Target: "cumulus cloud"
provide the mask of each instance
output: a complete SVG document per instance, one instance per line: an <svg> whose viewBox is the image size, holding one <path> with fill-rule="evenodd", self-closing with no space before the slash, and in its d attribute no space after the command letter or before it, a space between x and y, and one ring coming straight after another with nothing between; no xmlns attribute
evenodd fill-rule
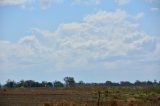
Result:
<svg viewBox="0 0 160 106"><path fill-rule="evenodd" d="M53 1L51 0L40 0L40 5L42 9L46 9L46 8L50 7Z"/></svg>
<svg viewBox="0 0 160 106"><path fill-rule="evenodd" d="M134 18L134 19L138 20L142 18L144 16L144 12L140 12L142 13L138 13Z"/></svg>
<svg viewBox="0 0 160 106"><path fill-rule="evenodd" d="M36 0L38 1L34 0L0 0L0 6L20 6L24 8L34 9L32 8L34 8L36 3L38 3L41 9L45 10L46 9L54 5L55 4L61 3L64 1L62 0Z"/></svg>
<svg viewBox="0 0 160 106"><path fill-rule="evenodd" d="M19 6L26 7L30 5L33 1L34 0L0 0L0 6Z"/></svg>
<svg viewBox="0 0 160 106"><path fill-rule="evenodd" d="M48 31L49 30L41 30L37 28L32 28L32 32L35 33L39 33L46 37L53 36L53 33Z"/></svg>
<svg viewBox="0 0 160 106"><path fill-rule="evenodd" d="M123 56L127 55L132 51L140 51L145 43L150 41L151 39L152 41L152 37L142 32L137 31L139 24L128 21L131 19L135 19L136 18L136 20L143 16L143 13L139 13L135 18L135 16L128 15L125 11L119 10L118 10L114 12L102 11L100 11L94 14L91 14L83 18L83 21L79 23L74 23L76 22L62 24L53 32L49 34L48 33L47 31L41 30L37 30L42 34L43 32L44 36L46 36L50 35L50 39L53 39L53 42L56 42L62 50L70 52L74 52L75 54L84 56L87 52L88 54L87 58L97 58L102 57L104 58L108 56ZM85 54L79 52L83 50Z"/></svg>
<svg viewBox="0 0 160 106"><path fill-rule="evenodd" d="M46 61L52 63L54 68L56 67L81 67L87 65L93 65L95 62L97 66L99 63L103 66L111 63L114 68L115 64L117 66L117 61L132 61L135 57L135 62L144 60L147 56L150 59L159 53L159 46L158 40L155 44L153 42L156 38L147 34L142 31L139 31L139 25L137 22L138 19L143 16L143 13L138 13L136 20L134 15L133 16L122 10L118 10L114 11L99 11L95 13L85 16L80 22L76 22L66 23L59 25L55 31L51 32L47 30L37 28L33 28L33 31L36 36L30 35L32 36L27 36L14 43L3 41L0 42L0 61L7 61L2 63L4 67L4 63L10 62L14 62L14 65L16 62L23 63L36 63L42 65ZM37 37L41 35L44 37L43 40ZM47 43L42 41L47 39ZM156 52L152 54L151 51ZM153 46L147 46L151 44Z"/></svg>
<svg viewBox="0 0 160 106"><path fill-rule="evenodd" d="M116 4L117 3L119 5L123 5L129 3L131 1L129 0L114 0Z"/></svg>
<svg viewBox="0 0 160 106"><path fill-rule="evenodd" d="M13 43L6 41L0 41L0 50L4 50L0 52L0 63L1 70L5 70L9 68L10 69L12 70L14 68L20 67L33 65L35 64L39 64L44 61L47 58L46 55L50 56L46 53L49 53L49 50L40 43L36 37L32 35L33 36L26 36L15 43Z"/></svg>
<svg viewBox="0 0 160 106"><path fill-rule="evenodd" d="M160 1L158 0L145 0L146 2L153 3L160 3Z"/></svg>
<svg viewBox="0 0 160 106"><path fill-rule="evenodd" d="M72 0L72 4L77 5L83 4L88 5L94 4L97 5L101 3L101 0Z"/></svg>
<svg viewBox="0 0 160 106"><path fill-rule="evenodd" d="M62 3L64 1L62 0L40 0L40 5L41 9L45 10L46 9L53 5L58 3Z"/></svg>
<svg viewBox="0 0 160 106"><path fill-rule="evenodd" d="M154 7L150 9L152 12L159 12L160 10L160 8Z"/></svg>
<svg viewBox="0 0 160 106"><path fill-rule="evenodd" d="M37 3L38 3L40 8L43 10L49 9L48 8L58 4L61 4L65 1L63 0L36 0L38 1L34 0L0 0L0 6L22 6L20 7L25 8L33 9L35 8ZM72 4L75 5L97 5L101 3L101 0L73 0L69 1L72 6Z"/></svg>

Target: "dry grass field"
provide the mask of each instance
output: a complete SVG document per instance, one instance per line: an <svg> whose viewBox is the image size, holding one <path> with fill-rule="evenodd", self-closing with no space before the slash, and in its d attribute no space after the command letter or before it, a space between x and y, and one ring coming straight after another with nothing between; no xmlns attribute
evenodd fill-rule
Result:
<svg viewBox="0 0 160 106"><path fill-rule="evenodd" d="M84 87L64 88L4 88L0 90L0 106L98 106L98 91L100 91L100 97L99 106L160 106L160 87L158 86L156 87Z"/></svg>

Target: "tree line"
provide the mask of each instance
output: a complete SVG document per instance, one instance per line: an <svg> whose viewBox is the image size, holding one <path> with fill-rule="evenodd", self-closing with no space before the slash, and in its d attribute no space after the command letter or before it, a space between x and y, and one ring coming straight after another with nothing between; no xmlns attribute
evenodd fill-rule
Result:
<svg viewBox="0 0 160 106"><path fill-rule="evenodd" d="M117 82L107 81L104 83L86 83L82 81L76 82L73 77L66 77L63 79L65 83L63 83L60 81L54 80L56 81L50 82L45 81L39 82L32 80L22 80L18 82L17 82L13 80L8 79L4 85L1 85L0 83L0 88L11 88L26 87L26 88L33 87L55 87L53 88L62 87L68 87L83 86L147 86L160 85L160 80L159 82L155 80L153 82L151 81L140 81L138 80L133 83L129 82L130 81L125 81Z"/></svg>

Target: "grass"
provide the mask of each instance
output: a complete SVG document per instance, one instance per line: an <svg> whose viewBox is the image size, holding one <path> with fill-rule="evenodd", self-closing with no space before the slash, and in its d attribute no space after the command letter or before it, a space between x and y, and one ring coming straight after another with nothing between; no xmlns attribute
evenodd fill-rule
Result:
<svg viewBox="0 0 160 106"><path fill-rule="evenodd" d="M0 89L0 106L97 106L97 99L98 97L97 92L100 91L101 93L100 106L151 106L160 106L160 86L140 87L135 86L131 87L105 87L91 86L89 87L85 86L85 87L65 88L12 88Z"/></svg>

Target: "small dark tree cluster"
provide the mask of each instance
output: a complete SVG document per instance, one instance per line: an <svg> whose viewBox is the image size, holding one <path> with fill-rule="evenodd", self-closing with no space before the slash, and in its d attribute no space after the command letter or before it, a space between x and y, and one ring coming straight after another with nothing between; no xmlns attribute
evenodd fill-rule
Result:
<svg viewBox="0 0 160 106"><path fill-rule="evenodd" d="M73 77L65 77L64 80L67 88L68 87L74 87L75 85L75 81Z"/></svg>
<svg viewBox="0 0 160 106"><path fill-rule="evenodd" d="M59 81L55 81L51 82L43 81L40 83L41 82L37 82L33 80L22 80L18 82L13 81L15 80L10 80L10 79L6 81L6 83L2 86L8 88L23 87L29 88L32 87L56 87L54 88L61 87L65 87L63 86L70 87L74 87L76 83L73 77L66 77L64 78L65 84L63 84L63 83ZM0 85L0 89L2 87L1 83Z"/></svg>
<svg viewBox="0 0 160 106"><path fill-rule="evenodd" d="M119 83L112 82L110 81L106 81L105 85L110 86L149 86L156 85L160 85L160 82L157 82L155 79L154 82L150 81L141 81L137 80L133 83L132 83L128 81L122 81Z"/></svg>
<svg viewBox="0 0 160 106"><path fill-rule="evenodd" d="M64 84L62 82L58 81L54 81L54 84L53 85L55 88L60 87L64 87Z"/></svg>
<svg viewBox="0 0 160 106"><path fill-rule="evenodd" d="M16 82L13 80L13 81L8 79L6 82L7 83L3 86L7 87L12 88L17 86Z"/></svg>
<svg viewBox="0 0 160 106"><path fill-rule="evenodd" d="M54 85L50 82L42 81L42 83L37 82L32 80L22 80L18 82L13 81L11 80L7 80L6 85L5 83L4 87L12 88L17 87L51 87Z"/></svg>

